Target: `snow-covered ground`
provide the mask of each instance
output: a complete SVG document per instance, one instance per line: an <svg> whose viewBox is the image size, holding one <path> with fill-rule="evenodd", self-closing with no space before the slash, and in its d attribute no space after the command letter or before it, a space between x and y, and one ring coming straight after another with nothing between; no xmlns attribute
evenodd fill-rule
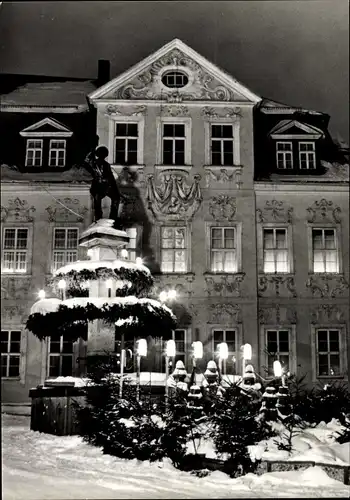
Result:
<svg viewBox="0 0 350 500"><path fill-rule="evenodd" d="M4 500L74 499L121 498L234 498L339 497L348 498L350 494L350 487L332 479L319 467L310 468L304 471L288 472L275 472L258 476L250 474L238 479L232 479L220 472L214 472L202 479L188 473L177 471L167 462L162 465L128 461L102 454L100 450L85 443L78 436L68 436L60 437L29 431L29 417L6 415L2 415L2 464L3 478L2 487Z"/></svg>

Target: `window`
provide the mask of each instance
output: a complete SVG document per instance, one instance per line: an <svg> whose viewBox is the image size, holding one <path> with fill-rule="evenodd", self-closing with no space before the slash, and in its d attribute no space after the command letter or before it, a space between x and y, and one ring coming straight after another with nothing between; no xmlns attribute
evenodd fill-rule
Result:
<svg viewBox="0 0 350 500"><path fill-rule="evenodd" d="M276 146L277 164L277 168L280 169L289 169L293 168L293 158L292 143L290 142L277 142Z"/></svg>
<svg viewBox="0 0 350 500"><path fill-rule="evenodd" d="M15 330L7 331L9 330L1 330L1 377L19 377L20 361L20 353L21 335L21 331Z"/></svg>
<svg viewBox="0 0 350 500"><path fill-rule="evenodd" d="M41 166L42 164L43 146L43 141L41 140L27 140L26 151L26 158L25 165L30 167L33 166Z"/></svg>
<svg viewBox="0 0 350 500"><path fill-rule="evenodd" d="M188 81L188 79L187 75L179 71L172 71L165 73L162 78L162 82L166 87L173 88L181 88L187 85Z"/></svg>
<svg viewBox="0 0 350 500"><path fill-rule="evenodd" d="M65 166L66 156L66 141L64 140L50 140L49 159L49 166L61 166L61 167Z"/></svg>
<svg viewBox="0 0 350 500"><path fill-rule="evenodd" d="M180 227L161 227L161 270L163 273L186 272L186 240L185 236L186 232L186 228Z"/></svg>
<svg viewBox="0 0 350 500"><path fill-rule="evenodd" d="M63 336L53 336L49 338L49 352L48 359L49 357L48 368L48 376L51 377L65 376L69 376L73 375L73 342Z"/></svg>
<svg viewBox="0 0 350 500"><path fill-rule="evenodd" d="M313 142L300 142L299 145L299 160L300 168L303 169L315 169L316 167L316 162L315 143Z"/></svg>
<svg viewBox="0 0 350 500"><path fill-rule="evenodd" d="M312 231L312 244L313 272L318 273L335 273L339 272L336 238L336 229L316 229L315 227Z"/></svg>
<svg viewBox="0 0 350 500"><path fill-rule="evenodd" d="M339 376L340 372L340 347L339 330L327 329L320 329L316 331L317 337L317 377L328 376Z"/></svg>
<svg viewBox="0 0 350 500"><path fill-rule="evenodd" d="M211 164L217 166L230 166L234 165L233 150L233 127L231 124L221 125L216 124L211 126Z"/></svg>
<svg viewBox="0 0 350 500"><path fill-rule="evenodd" d="M221 227L223 228L211 228L211 271L216 272L230 272L232 273L237 272L237 263L236 240L235 228Z"/></svg>
<svg viewBox="0 0 350 500"><path fill-rule="evenodd" d="M264 273L285 273L289 272L288 244L287 239L287 229L271 228L263 230L263 269Z"/></svg>
<svg viewBox="0 0 350 500"><path fill-rule="evenodd" d="M163 156L162 160L164 165L185 165L185 124L179 124L163 123L162 126L163 133L162 136L163 152Z"/></svg>
<svg viewBox="0 0 350 500"><path fill-rule="evenodd" d="M226 374L227 372L231 374L236 374L236 330L232 329L214 329L213 332L213 353L214 357L217 357L218 351L218 345L223 342L226 342L228 347L228 359L223 361L223 373Z"/></svg>
<svg viewBox="0 0 350 500"><path fill-rule="evenodd" d="M62 266L77 260L78 250L77 251L78 241L78 229L70 228L55 228L54 231L53 260L53 271L55 271Z"/></svg>
<svg viewBox="0 0 350 500"><path fill-rule="evenodd" d="M138 162L137 156L138 148L138 123L131 123L116 123L115 150L115 163L122 165L136 165Z"/></svg>
<svg viewBox="0 0 350 500"><path fill-rule="evenodd" d="M6 228L4 231L4 239L2 257L3 261L2 268L2 272L7 273L27 273L28 255L28 229L20 228Z"/></svg>
<svg viewBox="0 0 350 500"><path fill-rule="evenodd" d="M266 335L267 354L268 370L268 375L273 377L274 373L273 368L273 363L275 360L279 360L284 370L288 372L290 361L290 347L289 330L267 330Z"/></svg>

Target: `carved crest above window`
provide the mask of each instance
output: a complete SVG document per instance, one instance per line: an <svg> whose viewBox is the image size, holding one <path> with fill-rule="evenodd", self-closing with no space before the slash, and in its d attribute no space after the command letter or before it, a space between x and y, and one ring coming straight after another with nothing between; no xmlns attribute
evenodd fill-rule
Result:
<svg viewBox="0 0 350 500"><path fill-rule="evenodd" d="M311 313L311 324L337 323L344 321L344 312L337 306L329 304L322 304L313 309Z"/></svg>
<svg viewBox="0 0 350 500"><path fill-rule="evenodd" d="M221 194L211 198L209 202L209 212L213 218L217 221L224 220L230 221L234 219L236 212L236 198L226 195Z"/></svg>
<svg viewBox="0 0 350 500"><path fill-rule="evenodd" d="M242 323L242 316L241 309L236 303L235 305L226 303L219 303L210 305L209 310L209 319L208 323L225 325L229 325Z"/></svg>
<svg viewBox="0 0 350 500"><path fill-rule="evenodd" d="M241 110L239 107L227 108L229 107L221 108L215 108L206 106L201 110L201 114L205 120L219 120L223 118L228 118L232 120L238 120L241 115Z"/></svg>
<svg viewBox="0 0 350 500"><path fill-rule="evenodd" d="M107 104L105 110L105 114L111 116L115 115L116 116L141 116L146 115L147 111L147 107L143 105L141 106L134 106L131 108L123 106L119 106L112 104Z"/></svg>
<svg viewBox="0 0 350 500"><path fill-rule="evenodd" d="M297 323L297 313L295 309L290 307L281 306L277 303L275 306L269 307L263 307L259 309L259 322L261 325L266 324L272 325L295 324Z"/></svg>
<svg viewBox="0 0 350 500"><path fill-rule="evenodd" d="M206 285L206 291L209 296L219 296L223 297L227 296L234 297L241 297L241 284L245 277L245 273L235 273L237 274L223 275L219 276L215 275L205 275L204 277Z"/></svg>
<svg viewBox="0 0 350 500"><path fill-rule="evenodd" d="M333 201L327 200L323 198L323 199L314 202L314 204L307 209L308 215L308 222L312 223L323 222L340 223L340 217L341 211L340 207L334 205Z"/></svg>
<svg viewBox="0 0 350 500"><path fill-rule="evenodd" d="M88 207L82 207L78 199L73 199L68 197L63 199L57 199L56 203L47 207L46 210L48 214L48 222L83 222L88 211Z"/></svg>
<svg viewBox="0 0 350 500"><path fill-rule="evenodd" d="M195 175L192 185L187 183L183 176L179 176L174 174L164 175L160 175L160 184L156 186L153 173L147 177L147 192L146 197L149 209L157 220L188 220L192 219L194 215L200 207L202 200L202 196L199 183L201 176Z"/></svg>
<svg viewBox="0 0 350 500"><path fill-rule="evenodd" d="M311 292L313 297L326 298L333 298L347 294L347 290L349 289L349 285L343 276L336 275L332 274L326 275L320 275L316 274L311 276L310 276L306 282L306 286Z"/></svg>
<svg viewBox="0 0 350 500"><path fill-rule="evenodd" d="M262 223L267 222L292 223L293 209L292 207L286 207L283 201L274 200L267 200L265 204L264 208L259 208L256 210L257 216L257 222Z"/></svg>
<svg viewBox="0 0 350 500"><path fill-rule="evenodd" d="M262 297L269 296L288 296L297 297L295 286L294 276L280 274L282 275L275 275L271 276L263 275L259 275L258 280L258 296Z"/></svg>
<svg viewBox="0 0 350 500"><path fill-rule="evenodd" d="M14 221L23 222L31 222L35 219L30 215L36 211L36 209L34 206L29 206L27 200L23 200L17 197L9 200L7 206L1 205L1 222L16 222Z"/></svg>

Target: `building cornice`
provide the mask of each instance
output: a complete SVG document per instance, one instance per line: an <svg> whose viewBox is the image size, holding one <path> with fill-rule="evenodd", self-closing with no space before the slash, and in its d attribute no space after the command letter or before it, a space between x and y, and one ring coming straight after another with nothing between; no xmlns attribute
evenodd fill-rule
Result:
<svg viewBox="0 0 350 500"><path fill-rule="evenodd" d="M53 182L35 182L21 181L15 180L17 181L2 181L0 190L2 194L12 194L15 192L16 194L25 193L45 192L49 191L58 195L66 195L67 193L74 194L89 194L90 183L82 184L84 183L78 184L58 182L57 183Z"/></svg>
<svg viewBox="0 0 350 500"><path fill-rule="evenodd" d="M185 100L178 103L170 103L164 100L150 100L145 99L129 100L121 100L114 98L106 99L92 100L92 103L97 107L101 106L99 105L116 104L122 106L138 106L142 105L155 106L162 106L181 105L197 107L206 107L204 106L217 107L228 108L231 106L240 107L244 107L253 108L255 105L255 103L244 101L212 101L208 100L198 101L193 101Z"/></svg>
<svg viewBox="0 0 350 500"><path fill-rule="evenodd" d="M0 112L13 112L36 113L64 113L68 114L77 113L88 111L88 106L84 104L84 105L73 106L69 105L65 106L63 105L59 106L29 105L0 104Z"/></svg>
<svg viewBox="0 0 350 500"><path fill-rule="evenodd" d="M254 190L256 194L270 192L280 192L281 194L293 192L295 193L316 192L342 193L349 193L349 188L348 184L340 183L333 182L326 185L317 183L308 182L307 184L299 183L281 184L280 182L279 184L271 182L264 182L254 181Z"/></svg>

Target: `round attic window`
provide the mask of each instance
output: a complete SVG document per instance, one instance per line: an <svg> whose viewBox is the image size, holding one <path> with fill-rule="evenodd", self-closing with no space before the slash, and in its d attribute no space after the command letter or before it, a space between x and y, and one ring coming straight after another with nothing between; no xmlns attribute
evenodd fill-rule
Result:
<svg viewBox="0 0 350 500"><path fill-rule="evenodd" d="M162 78L162 82L166 87L173 88L181 88L187 85L188 81L188 77L185 73L178 71L169 71L164 74Z"/></svg>

